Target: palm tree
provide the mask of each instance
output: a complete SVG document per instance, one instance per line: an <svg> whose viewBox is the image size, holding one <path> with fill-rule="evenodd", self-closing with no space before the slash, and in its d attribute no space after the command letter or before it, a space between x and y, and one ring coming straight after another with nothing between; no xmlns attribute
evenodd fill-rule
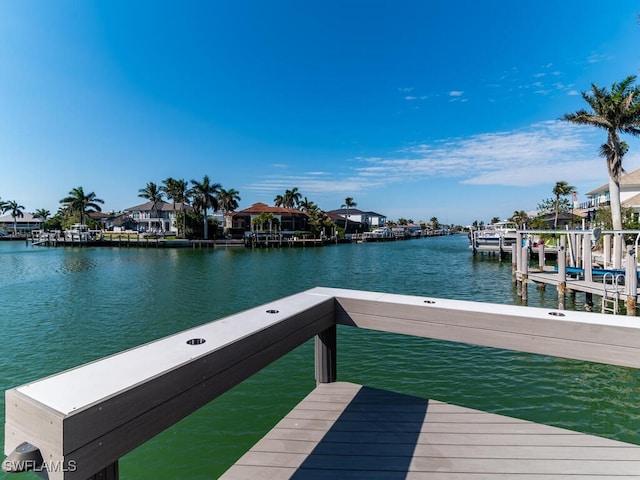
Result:
<svg viewBox="0 0 640 480"><path fill-rule="evenodd" d="M80 223L84 224L85 213L96 212L94 211L101 212L101 207L97 204L105 202L101 199L97 198L95 193L92 192L85 194L81 186L73 189L69 192L69 196L62 199L60 202L65 207L66 213L73 215L77 213L80 219Z"/></svg>
<svg viewBox="0 0 640 480"><path fill-rule="evenodd" d="M228 213L233 211L237 209L241 200L240 196L238 191L234 189L226 190L221 187L217 195L219 206L224 219Z"/></svg>
<svg viewBox="0 0 640 480"><path fill-rule="evenodd" d="M159 202L162 202L163 196L163 191L153 182L148 182L146 186L139 190L139 197L146 199L152 202L151 211L152 219L155 211L156 222L158 225L159 230L163 230L160 220L158 220L157 206Z"/></svg>
<svg viewBox="0 0 640 480"><path fill-rule="evenodd" d="M4 212L8 211L13 219L14 227L14 235L17 235L17 218L21 218L25 216L22 210L26 207L20 205L15 201L9 201L4 204L3 208Z"/></svg>
<svg viewBox="0 0 640 480"><path fill-rule="evenodd" d="M308 200L306 196L305 196L303 200L299 202L298 206L299 206L300 210L308 213L318 208L316 204L312 201Z"/></svg>
<svg viewBox="0 0 640 480"><path fill-rule="evenodd" d="M298 190L298 186L285 191L284 195L278 195L274 198L274 202L275 206L283 206L281 207L292 209L298 206L300 203L302 196Z"/></svg>
<svg viewBox="0 0 640 480"><path fill-rule="evenodd" d="M43 224L51 214L49 210L42 208L37 210L32 214L34 218L38 218L41 219L41 224Z"/></svg>
<svg viewBox="0 0 640 480"><path fill-rule="evenodd" d="M285 199L284 200L284 195L277 195L274 199L274 205L277 207L283 206Z"/></svg>
<svg viewBox="0 0 640 480"><path fill-rule="evenodd" d="M293 189L285 191L283 207L292 209L295 208L299 205L302 196L299 192L297 187L294 187Z"/></svg>
<svg viewBox="0 0 640 480"><path fill-rule="evenodd" d="M557 225L560 208L560 199L565 196L573 194L576 190L574 186L569 185L566 181L558 181L553 189L553 193L555 197L554 208L555 212L554 229L557 229Z"/></svg>
<svg viewBox="0 0 640 480"><path fill-rule="evenodd" d="M341 208L345 208L347 209L347 213L345 217L345 232L346 234L349 215L349 209L357 206L357 203L353 201L353 197L346 197L345 199L345 203L343 204Z"/></svg>
<svg viewBox="0 0 640 480"><path fill-rule="evenodd" d="M513 216L512 214L511 221L512 221L517 224L519 228L522 228L523 224L529 221L529 215L523 210L519 211L514 211Z"/></svg>
<svg viewBox="0 0 640 480"><path fill-rule="evenodd" d="M183 225L182 226L182 235L184 238L186 231L186 223L185 204L189 203L188 192L188 184L186 180L182 179L175 179L170 177L163 181L164 185L160 187L161 191L166 195L167 199L172 200L174 211L176 207L176 203L179 203L182 214Z"/></svg>
<svg viewBox="0 0 640 480"><path fill-rule="evenodd" d="M204 217L204 240L208 239L208 226L207 211L210 206L214 211L218 209L218 204L217 195L221 186L219 183L211 183L208 175L205 175L202 182L191 179L192 188L189 190L189 194L194 198L194 208L198 211L202 212Z"/></svg>
<svg viewBox="0 0 640 480"><path fill-rule="evenodd" d="M263 232L265 228L264 228L267 223L269 226L269 232L271 232L273 227L274 215L270 212L262 212L251 220L252 227L254 228L254 231Z"/></svg>
<svg viewBox="0 0 640 480"><path fill-rule="evenodd" d="M627 148L620 138L621 133L640 135L640 88L634 85L636 75L630 75L619 83L613 83L610 91L605 87L600 88L593 83L591 93L582 92L582 96L592 110L581 109L574 113L566 114L561 119L569 122L582 125L588 125L607 130L607 142L600 147L600 154L606 159L609 176L609 187L612 223L615 230L622 230L622 219L620 195L620 181L623 171L622 160ZM614 249L615 259L621 256L621 247L620 236L615 236Z"/></svg>
<svg viewBox="0 0 640 480"><path fill-rule="evenodd" d="M302 196L298 190L298 187L294 187L291 189L287 189L283 195L277 195L274 199L274 206L281 206L285 208L292 209L296 208L300 204ZM296 216L292 214L292 229L295 230L295 222Z"/></svg>

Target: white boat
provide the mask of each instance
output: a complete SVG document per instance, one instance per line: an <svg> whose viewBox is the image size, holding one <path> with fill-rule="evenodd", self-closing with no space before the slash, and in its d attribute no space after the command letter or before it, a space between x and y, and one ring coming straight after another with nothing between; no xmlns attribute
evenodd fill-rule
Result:
<svg viewBox="0 0 640 480"><path fill-rule="evenodd" d="M395 239L395 235L391 229L386 227L380 227L368 232L364 232L362 235L362 241L366 242L367 241L382 241Z"/></svg>
<svg viewBox="0 0 640 480"><path fill-rule="evenodd" d="M64 235L66 240L86 242L87 241L95 239L100 230L90 230L88 226L84 224L77 223L72 225L70 229L64 231Z"/></svg>
<svg viewBox="0 0 640 480"><path fill-rule="evenodd" d="M471 247L475 249L492 249L499 250L505 247L510 247L516 242L518 227L516 223L509 221L500 221L476 230L471 228L469 235Z"/></svg>

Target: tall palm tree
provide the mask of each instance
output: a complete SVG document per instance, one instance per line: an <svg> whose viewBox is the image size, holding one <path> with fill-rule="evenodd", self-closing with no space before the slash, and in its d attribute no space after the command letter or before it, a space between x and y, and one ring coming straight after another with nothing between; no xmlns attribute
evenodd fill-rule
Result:
<svg viewBox="0 0 640 480"><path fill-rule="evenodd" d="M151 213L152 219L155 211L156 222L158 225L159 230L163 230L160 220L158 219L158 215L157 208L159 203L162 202L163 196L163 191L153 182L148 182L144 188L139 189L139 197L146 199L152 202Z"/></svg>
<svg viewBox="0 0 640 480"><path fill-rule="evenodd" d="M21 218L24 217L23 209L26 207L20 205L15 201L9 201L4 205L3 209L6 213L8 211L13 219L14 227L14 235L17 235L17 218Z"/></svg>
<svg viewBox="0 0 640 480"><path fill-rule="evenodd" d="M96 211L100 212L101 208L97 203L104 203L104 200L97 198L95 193L91 192L87 194L84 193L83 187L80 186L73 189L69 192L69 196L68 196L59 201L65 208L66 212L72 215L74 214L78 214L80 219L80 223L84 224L85 214Z"/></svg>
<svg viewBox="0 0 640 480"><path fill-rule="evenodd" d="M554 230L557 229L557 225L560 208L560 199L565 196L573 194L576 190L574 186L569 185L566 181L558 181L553 189L553 193L555 197L554 208L555 206L555 211Z"/></svg>
<svg viewBox="0 0 640 480"><path fill-rule="evenodd" d="M179 203L182 214L183 225L182 226L182 235L184 238L186 231L186 222L185 205L189 203L188 188L188 184L186 180L182 179L176 179L169 177L163 181L164 186L159 187L168 199L173 201L174 212L176 208L176 203Z"/></svg>
<svg viewBox="0 0 640 480"><path fill-rule="evenodd" d="M299 205L302 197L301 193L298 191L298 187L294 187L285 191L284 195L278 195L274 198L274 202L275 206L281 206L287 208L293 209Z"/></svg>
<svg viewBox="0 0 640 480"><path fill-rule="evenodd" d="M581 109L574 113L566 114L561 118L569 122L582 125L588 125L607 130L607 142L600 147L600 154L606 158L609 177L609 187L612 223L615 230L622 230L622 219L620 195L620 180L623 172L622 159L626 151L625 144L621 141L620 134L624 133L636 136L640 134L640 88L634 85L636 75L630 75L619 83L613 83L610 91L605 87L600 88L593 83L591 92L582 92L582 96L592 110ZM621 247L620 236L615 236L614 249L615 258L621 257Z"/></svg>
<svg viewBox="0 0 640 480"><path fill-rule="evenodd" d="M208 230L207 211L210 206L214 211L218 209L218 204L217 195L221 186L219 183L211 183L208 175L204 175L202 183L191 179L192 188L189 190L189 194L193 197L194 208L203 213L204 219L204 240L208 239Z"/></svg>
<svg viewBox="0 0 640 480"><path fill-rule="evenodd" d="M51 214L49 210L42 208L37 210L32 214L34 218L38 218L41 219L41 226L47 219Z"/></svg>
<svg viewBox="0 0 640 480"><path fill-rule="evenodd" d="M345 208L347 209L347 213L345 217L345 233L346 233L349 216L349 209L357 206L357 203L353 201L353 197L346 197L345 199L345 203L343 204L341 208Z"/></svg>
<svg viewBox="0 0 640 480"><path fill-rule="evenodd" d="M233 211L237 209L241 200L241 198L238 191L232 188L230 190L226 190L221 187L217 195L219 206L224 219L228 213Z"/></svg>
<svg viewBox="0 0 640 480"><path fill-rule="evenodd" d="M219 205L219 209L225 214L229 212L233 211L238 208L241 198L238 191L234 189L226 190L224 188L220 188L217 197Z"/></svg>
<svg viewBox="0 0 640 480"><path fill-rule="evenodd" d="M285 208L292 209L296 208L300 203L302 196L297 187L285 190L284 195L278 195L274 198L274 202L275 206L281 206ZM294 213L292 216L292 229L295 230L296 228L295 221L296 217Z"/></svg>
<svg viewBox="0 0 640 480"><path fill-rule="evenodd" d="M296 208L299 204L302 196L297 187L294 187L293 189L285 191L284 200L283 206L291 209Z"/></svg>

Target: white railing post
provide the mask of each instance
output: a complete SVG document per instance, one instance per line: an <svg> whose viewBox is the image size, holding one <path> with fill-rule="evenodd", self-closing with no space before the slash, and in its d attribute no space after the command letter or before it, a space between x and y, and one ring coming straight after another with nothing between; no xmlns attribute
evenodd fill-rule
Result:
<svg viewBox="0 0 640 480"><path fill-rule="evenodd" d="M610 267L612 263L611 258L611 235L609 234L605 234L603 240L604 265L605 269Z"/></svg>
<svg viewBox="0 0 640 480"><path fill-rule="evenodd" d="M591 234L586 231L583 234L583 246L582 250L583 256L582 264L584 272L584 280L589 282L593 281L592 272L592 263L591 240Z"/></svg>
<svg viewBox="0 0 640 480"><path fill-rule="evenodd" d="M636 301L638 280L637 275L637 266L636 253L633 247L629 247L626 258L625 269L625 292L627 296L626 303L627 315L635 316L636 310Z"/></svg>
<svg viewBox="0 0 640 480"><path fill-rule="evenodd" d="M561 235L557 253L558 275L558 283L557 287L558 295L558 308L562 310L565 306L566 280L566 250L567 238L565 235Z"/></svg>

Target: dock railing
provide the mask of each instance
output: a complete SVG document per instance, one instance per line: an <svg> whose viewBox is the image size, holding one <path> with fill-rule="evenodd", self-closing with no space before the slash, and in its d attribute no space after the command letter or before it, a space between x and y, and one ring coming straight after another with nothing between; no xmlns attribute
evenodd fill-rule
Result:
<svg viewBox="0 0 640 480"><path fill-rule="evenodd" d="M317 383L335 382L337 377L337 325L341 325L636 368L640 368L640 325L631 318L571 311L563 312L545 309L319 287L256 307L10 390L6 391L5 458L2 469L9 471L46 468L45 479L117 479L119 458L303 343L315 337L315 374Z"/></svg>

